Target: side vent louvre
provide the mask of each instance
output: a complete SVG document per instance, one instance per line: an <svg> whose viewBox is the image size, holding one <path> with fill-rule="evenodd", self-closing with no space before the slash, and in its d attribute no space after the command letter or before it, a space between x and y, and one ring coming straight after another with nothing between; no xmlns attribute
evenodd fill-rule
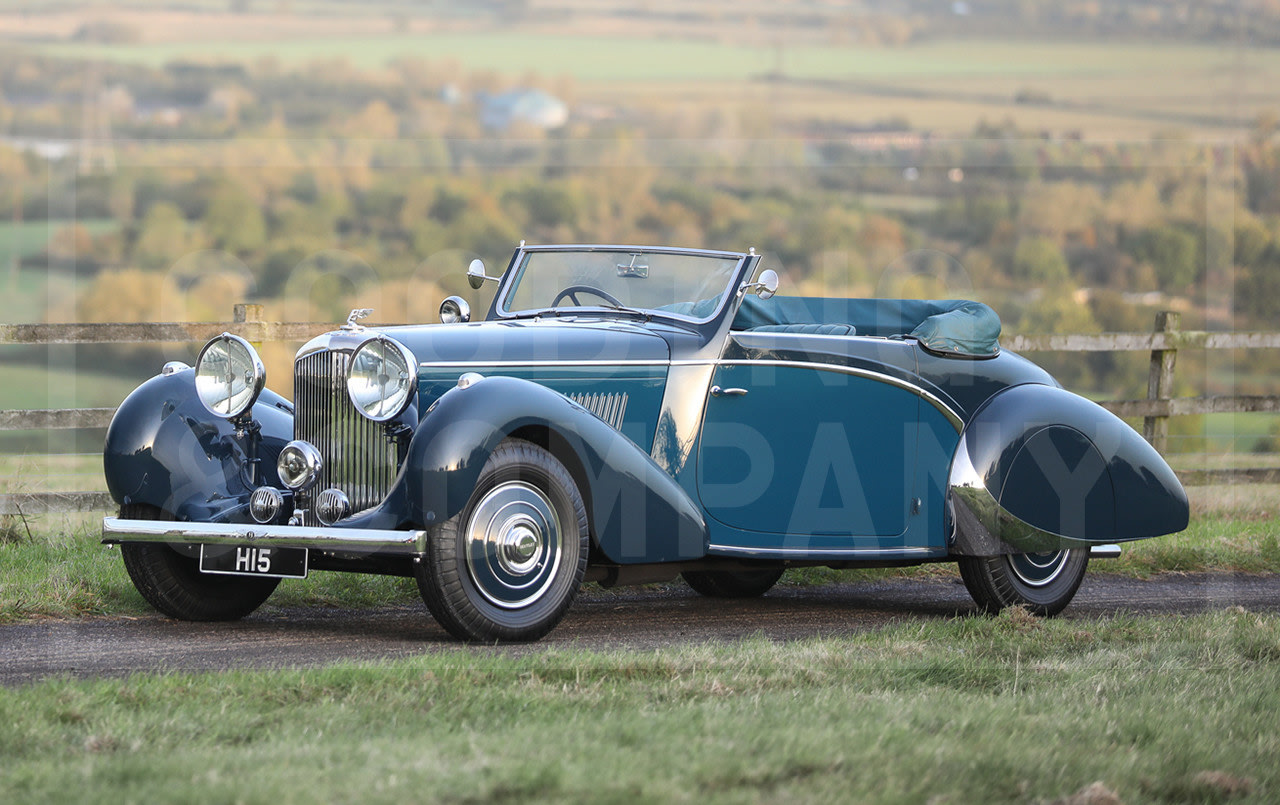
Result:
<svg viewBox="0 0 1280 805"><path fill-rule="evenodd" d="M628 398L626 393L575 393L567 395L569 399L580 405L616 429L620 429L624 419Z"/></svg>

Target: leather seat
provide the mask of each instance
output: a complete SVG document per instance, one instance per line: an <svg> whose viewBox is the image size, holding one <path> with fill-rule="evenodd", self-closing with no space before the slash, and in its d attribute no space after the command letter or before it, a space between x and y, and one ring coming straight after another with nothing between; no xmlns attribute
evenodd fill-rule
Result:
<svg viewBox="0 0 1280 805"><path fill-rule="evenodd" d="M796 324L784 324L764 325L751 328L748 332L766 332L798 334L847 336L856 334L856 329L853 325L841 323L800 323Z"/></svg>

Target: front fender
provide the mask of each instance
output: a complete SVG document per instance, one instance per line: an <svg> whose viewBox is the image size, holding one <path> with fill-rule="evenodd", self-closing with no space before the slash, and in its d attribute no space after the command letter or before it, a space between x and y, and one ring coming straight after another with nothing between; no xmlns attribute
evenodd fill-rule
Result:
<svg viewBox="0 0 1280 805"><path fill-rule="evenodd" d="M954 530L952 553L968 555L1042 551L1134 540L1182 531L1190 517L1187 496L1176 475L1154 448L1119 418L1094 403L1062 389L1037 383L1013 387L994 396L976 413L963 432L950 469L949 494Z"/></svg>
<svg viewBox="0 0 1280 805"><path fill-rule="evenodd" d="M196 396L193 370L187 369L155 376L134 390L118 408L107 430L103 461L108 490L117 504L148 504L168 513L178 520L213 522L227 519L233 510L245 506L253 488L252 467L256 466L257 482L281 487L275 466L280 451L292 437L293 425L292 407L283 397L265 389L252 409L253 419L260 427L256 448L257 465L250 464L249 436L237 436L231 422L210 413Z"/></svg>
<svg viewBox="0 0 1280 805"><path fill-rule="evenodd" d="M471 497L485 462L500 442L512 434L545 434L552 450L568 469L580 486L597 546L610 561L621 563L654 562L696 558L705 555L708 535L701 511L671 477L654 462L647 453L590 412L555 391L523 379L492 376L445 392L424 414L408 448L407 458L388 498L374 510L341 523L348 527L429 527L462 513Z"/></svg>

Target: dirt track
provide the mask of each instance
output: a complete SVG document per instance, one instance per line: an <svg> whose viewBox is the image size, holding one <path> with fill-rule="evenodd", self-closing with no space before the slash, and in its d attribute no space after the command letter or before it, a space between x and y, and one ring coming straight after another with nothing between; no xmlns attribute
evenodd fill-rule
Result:
<svg viewBox="0 0 1280 805"><path fill-rule="evenodd" d="M491 649L465 646L450 639L421 606L356 611L324 609L269 610L238 623L198 624L174 621L158 616L41 622L0 627L0 684L15 685L53 675L84 677L117 676L149 671L315 666L342 660L374 660L437 652L498 651L524 653L554 646L649 649L680 644L732 640L757 633L780 641L852 633L892 622L952 617L975 609L958 579L896 579L864 584L798 588L782 585L760 600L732 601L706 599L681 586L667 591L637 590L603 592L589 585L559 628L538 644ZM1280 613L1280 576L1196 574L1163 576L1147 581L1091 574L1063 617L1096 618L1122 614L1182 615L1239 605L1254 611Z"/></svg>

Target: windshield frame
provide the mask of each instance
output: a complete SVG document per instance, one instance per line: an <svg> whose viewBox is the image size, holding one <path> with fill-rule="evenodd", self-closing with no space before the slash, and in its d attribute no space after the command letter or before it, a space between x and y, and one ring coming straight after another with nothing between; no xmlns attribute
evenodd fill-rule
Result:
<svg viewBox="0 0 1280 805"><path fill-rule="evenodd" d="M703 326L721 317L727 308L735 303L743 280L743 273L752 255L747 253L674 247L664 247L612 244L535 245L531 246L522 244L517 249L501 279L500 286L491 306L490 320L515 320L541 316L563 318L587 314L593 316L618 316L634 318L637 314L679 323L686 326ZM606 305L592 305L561 308L534 308L508 312L505 307L512 292L518 270L524 265L527 254L538 252L616 252L620 254L642 253L678 255L736 261L729 281L715 310L705 318L696 318L686 315L649 308L618 308Z"/></svg>

